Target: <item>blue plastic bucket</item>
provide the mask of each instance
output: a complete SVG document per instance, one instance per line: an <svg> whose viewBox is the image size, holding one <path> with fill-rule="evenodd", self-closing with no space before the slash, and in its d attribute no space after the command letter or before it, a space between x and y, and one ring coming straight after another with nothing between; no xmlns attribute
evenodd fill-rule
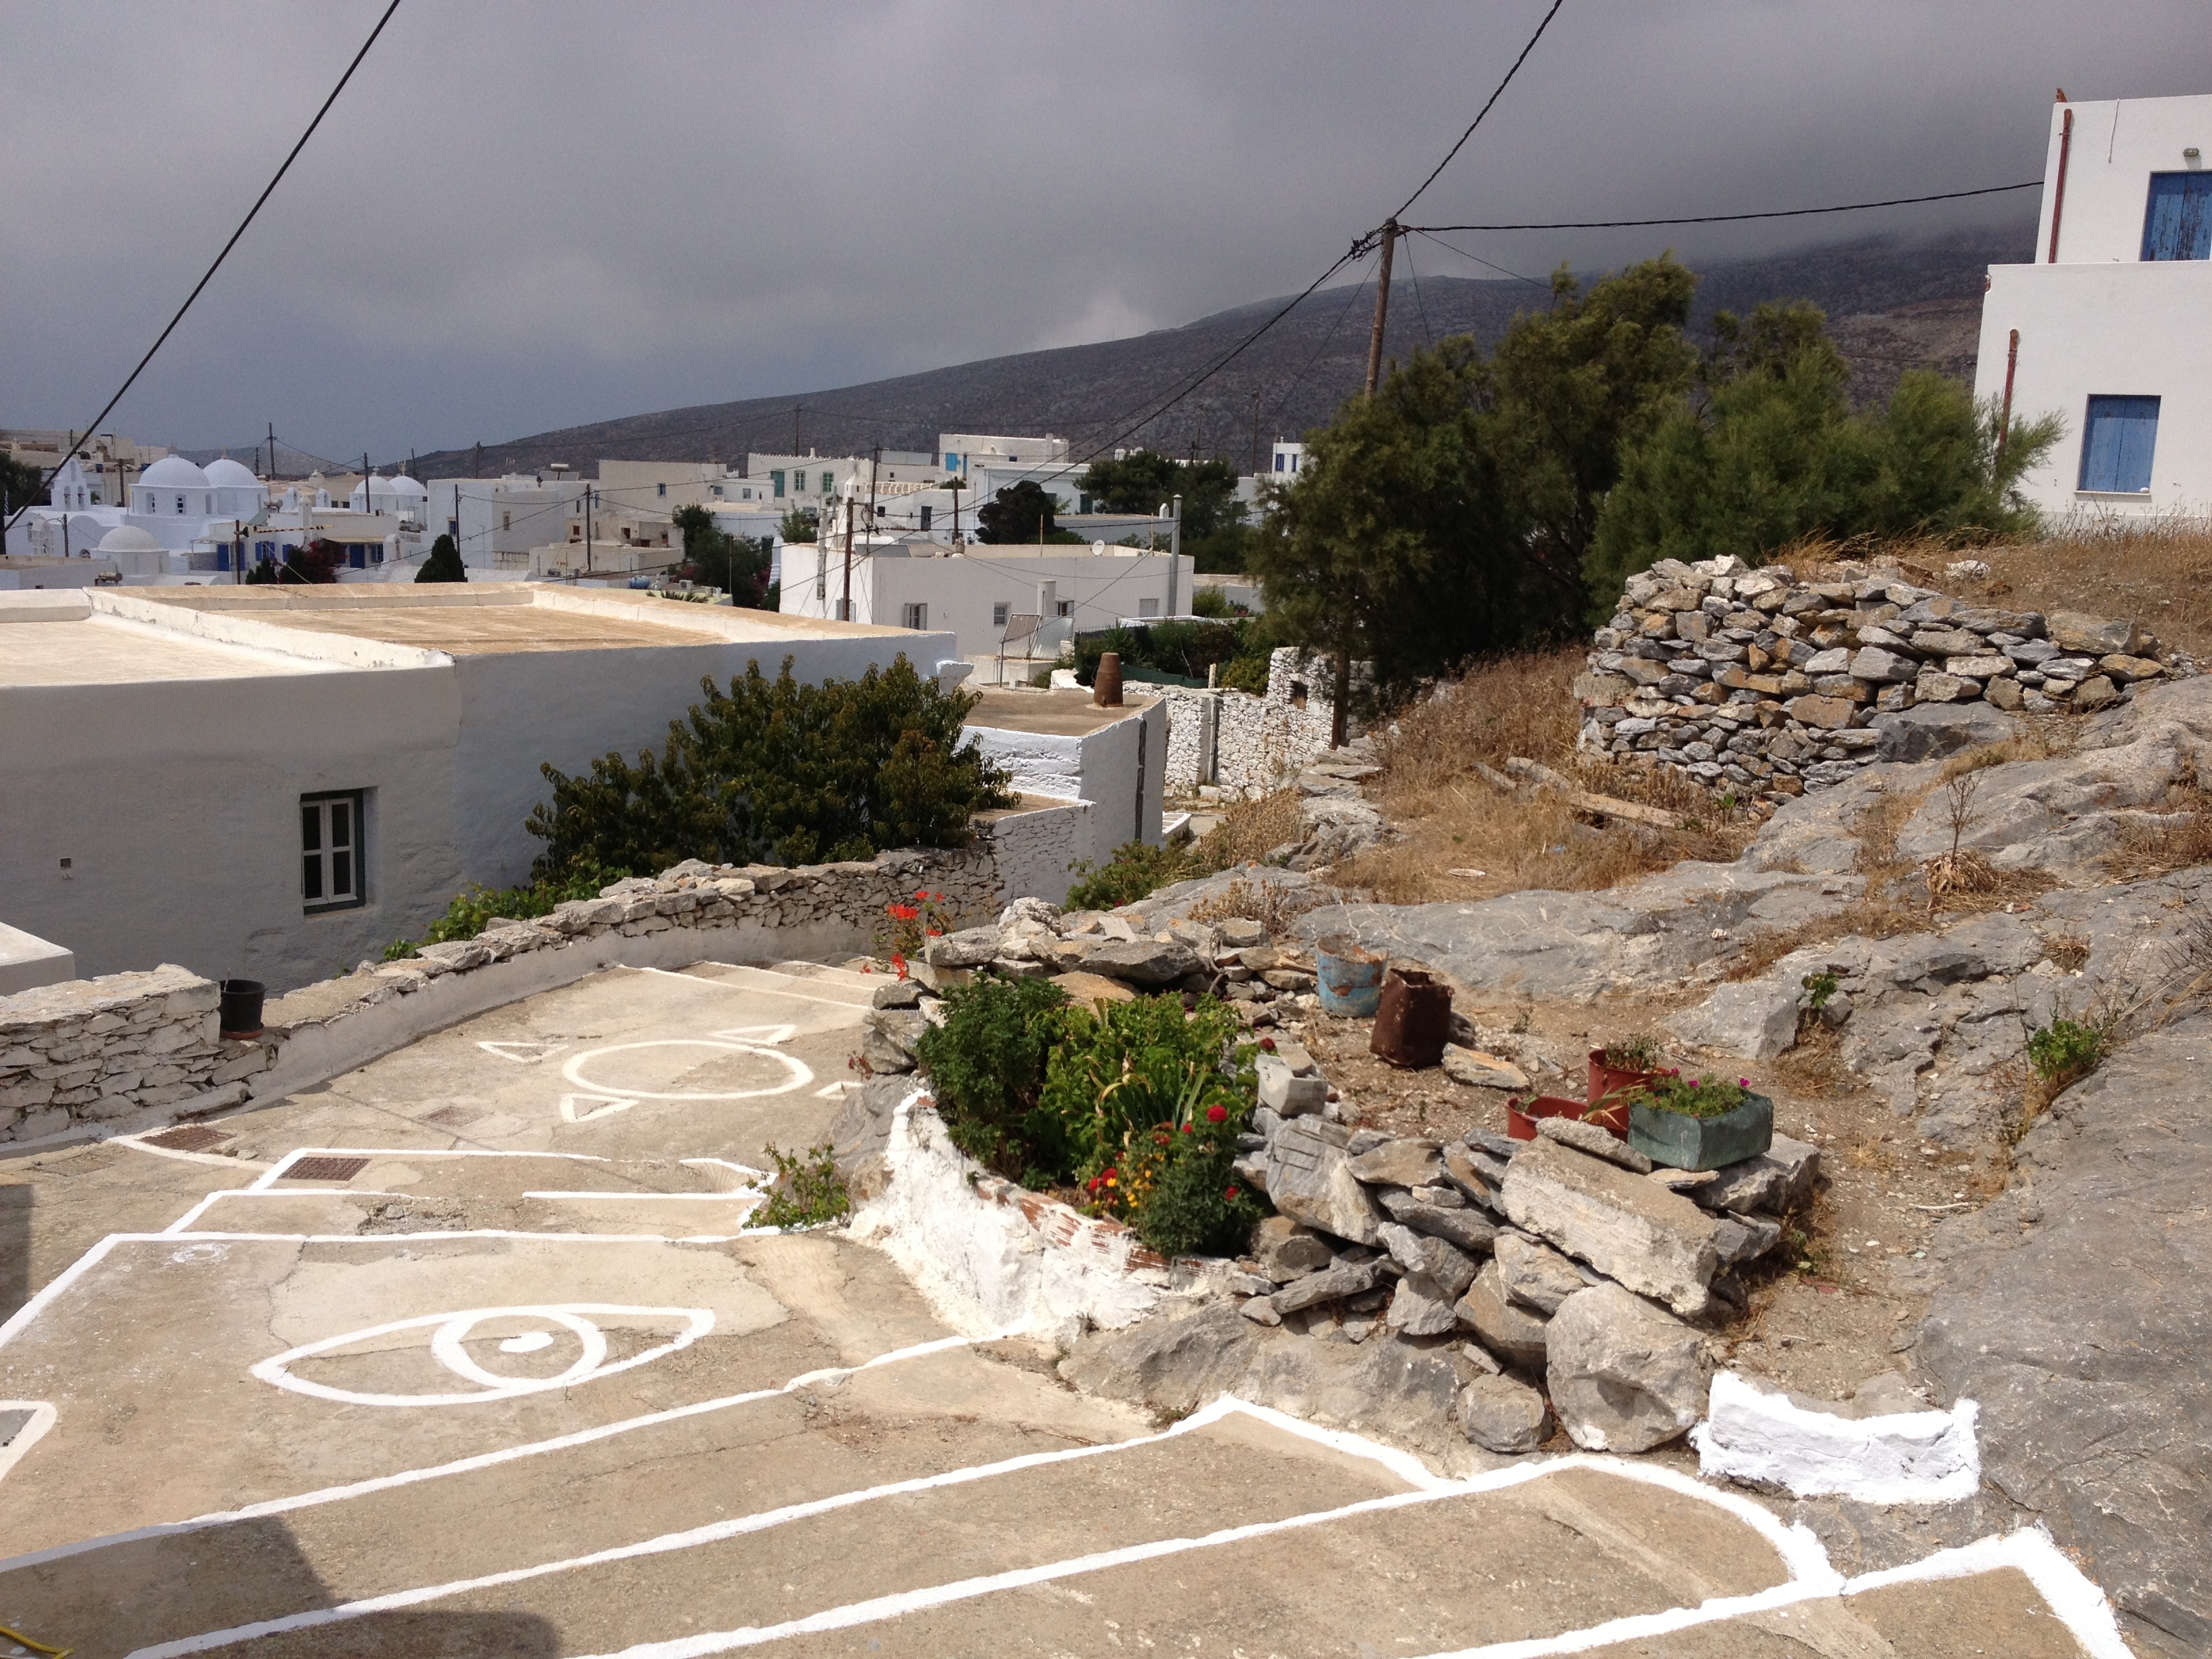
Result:
<svg viewBox="0 0 2212 1659"><path fill-rule="evenodd" d="M1319 1000L1324 1012L1342 1017L1371 1018L1377 1012L1388 957L1367 951L1352 934L1334 934L1317 941L1314 948Z"/></svg>

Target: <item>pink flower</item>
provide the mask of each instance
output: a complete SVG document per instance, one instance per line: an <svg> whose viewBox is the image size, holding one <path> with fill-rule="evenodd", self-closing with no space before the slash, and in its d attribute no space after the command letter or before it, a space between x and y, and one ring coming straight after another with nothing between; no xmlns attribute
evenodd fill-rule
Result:
<svg viewBox="0 0 2212 1659"><path fill-rule="evenodd" d="M1746 1077L1739 1079L1739 1086L1747 1089L1751 1087L1751 1079Z"/></svg>

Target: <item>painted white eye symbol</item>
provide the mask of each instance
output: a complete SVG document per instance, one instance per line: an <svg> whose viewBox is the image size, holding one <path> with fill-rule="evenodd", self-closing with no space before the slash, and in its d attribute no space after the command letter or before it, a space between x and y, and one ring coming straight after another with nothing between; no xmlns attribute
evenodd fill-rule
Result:
<svg viewBox="0 0 2212 1659"><path fill-rule="evenodd" d="M501 1400L565 1388L641 1365L685 1347L713 1329L715 1317L710 1310L575 1304L483 1309L428 1315L353 1331L298 1346L252 1365L250 1374L266 1383L303 1395L346 1404L392 1407L453 1405ZM449 1370L479 1387L468 1392L400 1394L368 1392L341 1388L294 1373L299 1363L357 1348L363 1358L410 1345L384 1340L404 1333L429 1330L428 1353ZM568 1334L580 1351L564 1370L547 1375L501 1375L487 1369L466 1350L471 1339L509 1355L541 1352L561 1340L548 1325ZM610 1362L608 1334L589 1316L598 1316L633 1329L639 1326L678 1328L668 1339ZM501 1328L472 1339L475 1329L489 1322ZM516 1323L535 1327L516 1333Z"/></svg>

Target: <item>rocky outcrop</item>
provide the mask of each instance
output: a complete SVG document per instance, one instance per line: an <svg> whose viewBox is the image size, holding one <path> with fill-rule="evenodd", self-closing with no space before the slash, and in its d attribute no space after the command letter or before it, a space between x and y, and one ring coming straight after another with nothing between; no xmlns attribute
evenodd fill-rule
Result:
<svg viewBox="0 0 2212 1659"><path fill-rule="evenodd" d="M1940 1229L1934 1254L1941 1273L1916 1353L1920 1370L1947 1396L1978 1401L1984 1476L2040 1518L2110 1593L2140 1651L2178 1658L2212 1652L2212 1375L2203 1362L2212 1344L2212 1218L2203 1195L2212 1185L2211 1015L2198 1013L2130 1043L2093 1076L2063 1094L2020 1143L2018 1176L1997 1202Z"/></svg>

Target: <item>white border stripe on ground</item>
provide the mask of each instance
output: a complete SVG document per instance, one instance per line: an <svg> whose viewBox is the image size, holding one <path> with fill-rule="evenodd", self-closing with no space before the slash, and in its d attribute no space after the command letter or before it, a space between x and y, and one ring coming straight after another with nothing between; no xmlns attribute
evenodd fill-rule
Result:
<svg viewBox="0 0 2212 1659"><path fill-rule="evenodd" d="M296 1161L311 1157L348 1157L414 1158L499 1158L558 1159L568 1161L610 1162L606 1157L570 1152L468 1148L428 1148L303 1147L292 1150L245 1191L267 1191ZM329 1190L346 1190L341 1187Z"/></svg>
<svg viewBox="0 0 2212 1659"><path fill-rule="evenodd" d="M800 1000L864 1012L872 1007L872 1000L856 1002L810 994L777 986L748 984L716 975L711 978L654 967L641 967L632 971L682 979L690 983L708 988L741 990L757 995ZM744 964L711 964L756 974L775 975L777 970Z"/></svg>
<svg viewBox="0 0 2212 1659"><path fill-rule="evenodd" d="M50 1402L23 1400L0 1400L0 1411L29 1409L31 1416L4 1445L0 1445L0 1478L3 1478L10 1468L53 1426L58 1419L58 1408Z"/></svg>
<svg viewBox="0 0 2212 1659"><path fill-rule="evenodd" d="M204 1515L183 1521L155 1524L0 1559L0 1573L118 1545L270 1516L493 1467L532 1456L546 1455L660 1425L787 1395L818 1383L847 1378L860 1371L1005 1338L1014 1332L999 1331L979 1336L951 1336L888 1352L848 1366L826 1367L799 1375L778 1386L710 1399L450 1462ZM115 1235L104 1241L70 1271L73 1273L118 1239L167 1240L161 1235ZM590 1242L608 1242L605 1236L516 1234L524 1238L580 1238ZM372 1242L411 1241L437 1235L371 1236ZM343 1236L341 1242L364 1242L355 1236ZM671 1243L657 1237L634 1242ZM0 1327L0 1342L6 1339L7 1328Z"/></svg>
<svg viewBox="0 0 2212 1659"><path fill-rule="evenodd" d="M841 1493L562 1559L477 1577L410 1589L175 1640L138 1650L133 1659L169 1659L235 1642L307 1628L609 1563L706 1546L854 1505L1162 1444L1241 1412L1310 1441L1380 1465L1390 1474L1407 1480L1417 1493L1447 1486L1405 1454L1352 1435L1322 1430L1225 1395L1158 1434L1123 1441L1034 1454Z"/></svg>
<svg viewBox="0 0 2212 1659"><path fill-rule="evenodd" d="M106 1142L167 1158L222 1166L234 1170L258 1170L267 1167L258 1159L192 1152L153 1145L141 1134L118 1134L106 1138ZM167 1133L167 1129L143 1133Z"/></svg>

